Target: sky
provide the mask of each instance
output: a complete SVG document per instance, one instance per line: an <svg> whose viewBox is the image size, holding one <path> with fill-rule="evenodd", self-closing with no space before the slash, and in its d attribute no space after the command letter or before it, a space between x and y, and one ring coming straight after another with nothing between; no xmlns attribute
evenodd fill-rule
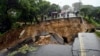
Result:
<svg viewBox="0 0 100 56"><path fill-rule="evenodd" d="M66 5L70 5L71 7L73 3L78 2L80 1L78 0L46 0L49 1L52 3L59 4L61 6ZM81 0L83 4L87 5L100 6L100 0Z"/></svg>

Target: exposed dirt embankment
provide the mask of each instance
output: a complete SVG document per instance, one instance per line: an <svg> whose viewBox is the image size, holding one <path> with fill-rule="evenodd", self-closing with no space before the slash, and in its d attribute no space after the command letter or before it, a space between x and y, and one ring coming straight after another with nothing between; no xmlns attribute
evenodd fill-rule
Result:
<svg viewBox="0 0 100 56"><path fill-rule="evenodd" d="M51 20L53 21L44 22L38 25L33 26L29 26L33 28L34 31L34 29L39 31L40 32L46 31L47 32L51 33L55 33L59 35L61 37L65 37L68 42L71 43L73 41L73 37L78 36L76 35L80 32L84 32L88 30L86 29L90 29L93 28L93 25L90 24L85 21L84 22L83 24L80 18L70 18L69 20L67 19Z"/></svg>
<svg viewBox="0 0 100 56"><path fill-rule="evenodd" d="M9 32L4 33L4 35L0 37L0 49L3 49L1 48L7 47L12 44L12 45L15 44L16 40L20 39L17 37L21 34L19 33L20 31L21 33L22 29L12 29L8 31Z"/></svg>
<svg viewBox="0 0 100 56"><path fill-rule="evenodd" d="M27 36L28 32L25 31L24 35L21 37L23 37L25 38L19 38L20 34L22 31L24 29L28 31L29 28L27 27L21 27L23 28L12 29L3 34L3 36L0 36L0 50L4 48L11 47L9 46L14 46L21 42L22 41L27 37L28 37L28 34ZM26 37L25 37L25 36L26 36Z"/></svg>
<svg viewBox="0 0 100 56"><path fill-rule="evenodd" d="M69 43L72 42L73 38L71 37L75 36L80 32L86 31L88 29L93 28L93 25L92 25L88 23L86 22L88 21L84 21L84 24L82 23L80 18L70 18L69 20L67 19L61 19L57 20L59 19L53 20L52 20L40 23L41 24L37 24L24 27L26 28L18 29L14 29L9 31L4 34L4 36L0 37L0 49L6 48L12 46L13 46L26 39L32 37L34 40L34 36L35 36L40 33L44 31L51 33L55 33L59 35L61 37L65 37L66 39ZM20 33L23 31L21 30L25 30L25 31L21 37L19 39Z"/></svg>

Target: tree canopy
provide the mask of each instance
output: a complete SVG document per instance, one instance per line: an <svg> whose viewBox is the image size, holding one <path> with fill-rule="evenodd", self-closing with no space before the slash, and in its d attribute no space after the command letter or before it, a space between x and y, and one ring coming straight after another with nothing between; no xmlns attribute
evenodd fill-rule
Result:
<svg viewBox="0 0 100 56"><path fill-rule="evenodd" d="M65 10L67 10L71 7L68 5L64 5L62 9Z"/></svg>
<svg viewBox="0 0 100 56"><path fill-rule="evenodd" d="M82 14L84 18L85 18L90 22L91 22L96 26L100 26L100 7L95 7L91 5L83 5L80 10L81 14L81 16Z"/></svg>
<svg viewBox="0 0 100 56"><path fill-rule="evenodd" d="M82 3L78 2L74 3L72 5L74 9L74 11L79 11L82 5Z"/></svg>
<svg viewBox="0 0 100 56"><path fill-rule="evenodd" d="M39 22L43 15L47 15L54 11L59 11L60 10L60 6L56 4L50 4L50 2L43 0L1 0L0 3L0 31L2 29L6 30L5 31L10 29L11 27L12 29L13 24L19 21L21 22L25 22L25 25L27 21L28 22L32 23L34 20L36 23L40 23ZM4 32L3 30L2 32Z"/></svg>

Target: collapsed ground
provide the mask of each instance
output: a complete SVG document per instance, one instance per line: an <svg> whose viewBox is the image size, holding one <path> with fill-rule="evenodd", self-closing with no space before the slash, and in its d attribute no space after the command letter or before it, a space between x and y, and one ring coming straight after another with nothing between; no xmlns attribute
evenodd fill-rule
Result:
<svg viewBox="0 0 100 56"><path fill-rule="evenodd" d="M36 24L30 25L16 29L12 29L7 32L2 36L0 38L0 50L2 49L11 47L19 44L20 43L21 43L25 40L27 40L31 38L32 40L32 44L39 45L53 44L57 44L59 43L51 42L50 40L50 36L46 35L48 36L39 36L39 37L43 37L41 38L40 39L36 41L36 37L34 37L40 34L41 35L42 32L52 33L58 35L56 36L60 36L58 37L67 41L66 45L67 44L69 44L73 42L75 37L77 37L77 35L80 31L81 32L91 31L92 28L94 28L94 26L90 24L86 21L84 19L82 22L81 18L76 17L78 18L74 18L66 19L68 18L64 19L55 19L42 22L40 24ZM22 32L23 30L24 32L20 37L20 35ZM84 21L84 25L83 23Z"/></svg>

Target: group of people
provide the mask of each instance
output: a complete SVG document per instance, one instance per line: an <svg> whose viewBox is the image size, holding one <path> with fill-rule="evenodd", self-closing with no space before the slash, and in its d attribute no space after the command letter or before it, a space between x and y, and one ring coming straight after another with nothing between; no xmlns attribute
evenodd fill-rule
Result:
<svg viewBox="0 0 100 56"><path fill-rule="evenodd" d="M64 13L53 12L49 15L51 16L46 15L42 15L41 17L41 21L46 21L48 17L49 18L50 17L52 19L60 18L61 17L65 18L69 18L71 13L72 14L75 16L73 17L78 17L79 15L79 11L74 11L76 12L62 12ZM72 17L74 16L70 16Z"/></svg>
<svg viewBox="0 0 100 56"><path fill-rule="evenodd" d="M74 11L76 12L67 12L61 13L61 16L64 18L66 18L66 15L68 19L69 18L71 13L74 15L76 16L74 17L78 17L79 13L79 11Z"/></svg>

